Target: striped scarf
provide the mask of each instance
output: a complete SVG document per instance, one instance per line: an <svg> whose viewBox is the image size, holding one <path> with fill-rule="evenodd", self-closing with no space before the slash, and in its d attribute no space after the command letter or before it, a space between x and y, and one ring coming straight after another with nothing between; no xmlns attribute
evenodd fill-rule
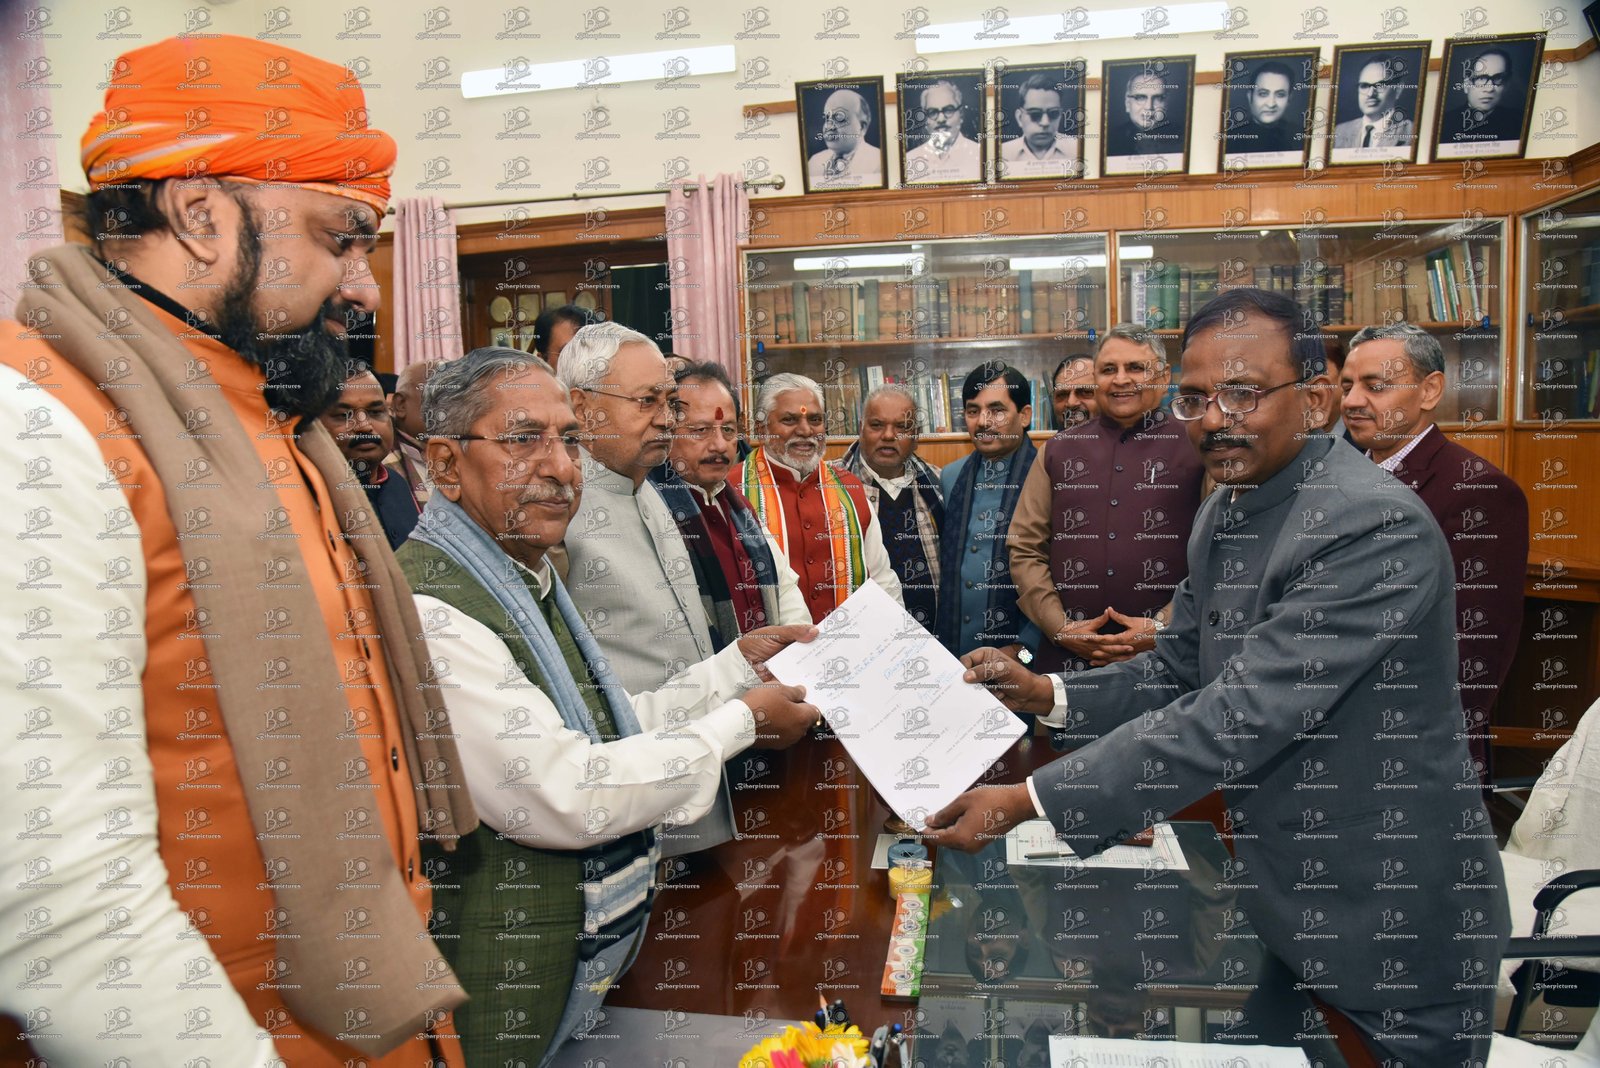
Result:
<svg viewBox="0 0 1600 1068"><path fill-rule="evenodd" d="M867 575L862 552L863 530L854 502L836 470L824 461L815 470L824 503L826 530L835 577L848 576L848 592L853 592L863 584ZM766 448L754 449L744 464L743 491L763 524L773 536L786 557L793 557L788 542L784 509L776 478Z"/></svg>

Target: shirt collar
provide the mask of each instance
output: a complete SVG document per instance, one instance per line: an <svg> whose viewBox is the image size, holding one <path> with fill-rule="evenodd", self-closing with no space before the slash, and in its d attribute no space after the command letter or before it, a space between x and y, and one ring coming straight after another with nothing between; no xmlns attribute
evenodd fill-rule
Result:
<svg viewBox="0 0 1600 1068"><path fill-rule="evenodd" d="M708 491L699 485L685 480L686 484L709 505L721 495L728 485L726 481L719 483L713 490Z"/></svg>
<svg viewBox="0 0 1600 1068"><path fill-rule="evenodd" d="M1406 458L1434 428L1434 424L1430 424L1423 431L1413 437L1397 451L1389 457L1380 461L1376 461L1382 469L1391 473L1396 472ZM1367 454L1371 459L1370 449Z"/></svg>
<svg viewBox="0 0 1600 1068"><path fill-rule="evenodd" d="M541 601L547 598L551 591L551 574L549 561L547 555L541 558L536 568L530 568L520 562L513 559L513 563L525 574L532 577L538 590L538 596Z"/></svg>
<svg viewBox="0 0 1600 1068"><path fill-rule="evenodd" d="M905 473L900 477L891 479L881 476L869 465L863 461L861 468L865 475L887 492L892 499L898 498L899 494L912 485L916 480L916 475L908 462Z"/></svg>
<svg viewBox="0 0 1600 1068"><path fill-rule="evenodd" d="M581 453L581 464L585 487L593 486L621 496L635 496L643 484L636 486L631 478L616 472L607 467L584 448Z"/></svg>

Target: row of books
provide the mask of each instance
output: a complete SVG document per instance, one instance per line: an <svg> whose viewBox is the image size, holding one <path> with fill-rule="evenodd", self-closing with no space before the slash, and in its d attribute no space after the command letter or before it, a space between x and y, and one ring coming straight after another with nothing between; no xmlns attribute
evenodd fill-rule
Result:
<svg viewBox="0 0 1600 1068"><path fill-rule="evenodd" d="M1188 321L1193 311L1220 292L1247 285L1291 295L1324 326L1375 324L1400 316L1408 321L1479 322L1490 313L1496 274L1494 247L1485 243L1474 248L1464 239L1426 253L1419 272L1417 265L1403 256L1379 257L1346 264L1328 264L1314 260L1300 263L1220 268L1193 268L1171 263L1129 266L1123 270L1123 300L1145 324L1155 328L1178 328Z"/></svg>
<svg viewBox="0 0 1600 1068"><path fill-rule="evenodd" d="M1080 331L1106 320L1102 285L1081 279L1065 282L1035 278L1032 271L1025 270L993 278L961 275L949 278L921 278L907 281L795 282L786 285L752 286L747 291L747 332L752 340L769 344L819 344L882 340L933 338L976 339Z"/></svg>
<svg viewBox="0 0 1600 1068"><path fill-rule="evenodd" d="M966 425L961 394L965 374L928 373L905 376L886 375L883 365L871 365L823 379L822 384L828 415L828 434L854 436L860 432L865 397L885 383L900 383L911 393L916 403L920 433L966 433ZM1033 402L1030 430L1042 431L1051 430L1052 409L1049 388L1042 379L1030 378Z"/></svg>

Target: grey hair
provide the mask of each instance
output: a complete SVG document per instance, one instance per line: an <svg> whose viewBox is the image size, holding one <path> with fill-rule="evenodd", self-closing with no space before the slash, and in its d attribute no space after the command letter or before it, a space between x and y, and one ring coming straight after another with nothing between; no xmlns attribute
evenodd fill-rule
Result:
<svg viewBox="0 0 1600 1068"><path fill-rule="evenodd" d="M895 382L887 382L870 391L863 400L862 410L863 414L874 400L887 396L902 397L911 403L914 412L919 412L920 408L914 395L905 385Z"/></svg>
<svg viewBox="0 0 1600 1068"><path fill-rule="evenodd" d="M802 375L791 373L779 373L771 376L760 384L756 400L754 419L758 422L765 422L767 417L775 406L777 396L784 392L795 390L805 390L811 392L816 398L818 411L825 411L825 400L821 387L812 379Z"/></svg>
<svg viewBox="0 0 1600 1068"><path fill-rule="evenodd" d="M1416 375L1421 379L1434 372L1445 372L1445 362L1441 343L1431 334L1410 322L1400 321L1387 325L1362 327L1351 339L1348 350L1352 351L1359 345L1372 340L1396 340L1402 342L1404 351Z"/></svg>
<svg viewBox="0 0 1600 1068"><path fill-rule="evenodd" d="M1121 323L1109 327L1102 336L1096 348L1096 357L1109 342L1115 339L1130 342L1145 348L1165 366L1168 362L1165 344L1162 338L1153 328L1131 323Z"/></svg>
<svg viewBox="0 0 1600 1068"><path fill-rule="evenodd" d="M960 86L951 80L941 78L923 88L919 96L919 104L925 107L926 94L936 87L943 87L953 95L957 106L961 106L964 101L964 95Z"/></svg>
<svg viewBox="0 0 1600 1068"><path fill-rule="evenodd" d="M563 349L556 374L561 384L569 390L589 388L601 381L609 374L613 359L620 348L628 344L644 344L659 355L660 351L656 343L646 335L612 321L581 327Z"/></svg>
<svg viewBox="0 0 1600 1068"><path fill-rule="evenodd" d="M545 360L535 355L513 348L491 346L474 349L459 359L438 363L423 386L423 410L432 417L427 420L430 435L448 437L468 434L472 426L490 409L493 393L483 385L487 380L503 372L520 374L530 370L540 370L553 376L555 372Z"/></svg>

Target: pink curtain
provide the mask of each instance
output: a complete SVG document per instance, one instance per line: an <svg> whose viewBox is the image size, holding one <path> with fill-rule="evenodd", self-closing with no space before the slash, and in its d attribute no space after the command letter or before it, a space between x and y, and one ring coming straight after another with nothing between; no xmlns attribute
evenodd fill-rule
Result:
<svg viewBox="0 0 1600 1068"><path fill-rule="evenodd" d="M42 32L68 37L73 32L52 19L61 9L43 9L41 4L0 4L0 67L12 82L0 96L0 190L8 191L10 202L0 213L0 228L14 235L6 256L0 259L0 315L11 316L34 255L65 241L57 145L73 146L60 154L71 159L88 116L77 116L82 124L68 129L53 120L49 84L54 81L46 51L66 47L62 40L45 40Z"/></svg>
<svg viewBox="0 0 1600 1068"><path fill-rule="evenodd" d="M456 358L465 352L454 216L437 197L401 199L395 203L396 216L393 293L394 367L396 373L413 363Z"/></svg>
<svg viewBox="0 0 1600 1068"><path fill-rule="evenodd" d="M740 271L737 236L748 211L748 196L740 176L722 173L709 182L701 175L698 188L672 187L668 193L666 208L669 281L677 284L670 288L674 352L699 360L709 360L722 364L736 383L741 380L742 343L739 314Z"/></svg>

